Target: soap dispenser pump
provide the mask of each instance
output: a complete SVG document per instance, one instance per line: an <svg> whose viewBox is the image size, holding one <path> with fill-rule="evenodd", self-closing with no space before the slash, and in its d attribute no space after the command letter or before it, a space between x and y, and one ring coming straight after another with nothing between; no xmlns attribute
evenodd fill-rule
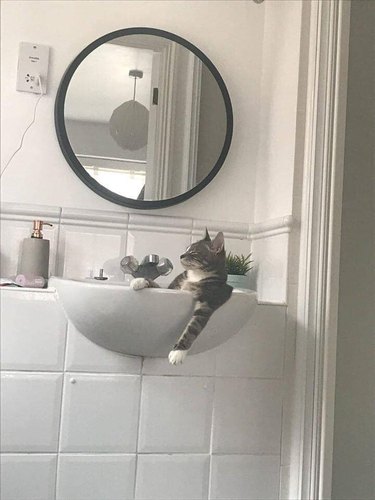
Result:
<svg viewBox="0 0 375 500"><path fill-rule="evenodd" d="M52 226L52 224L39 220L35 220L33 223L33 230L30 238L25 238L22 243L21 252L18 267L18 275L23 275L31 277L42 277L46 280L48 279L49 271L49 263L50 241L43 238L42 230L44 225Z"/></svg>

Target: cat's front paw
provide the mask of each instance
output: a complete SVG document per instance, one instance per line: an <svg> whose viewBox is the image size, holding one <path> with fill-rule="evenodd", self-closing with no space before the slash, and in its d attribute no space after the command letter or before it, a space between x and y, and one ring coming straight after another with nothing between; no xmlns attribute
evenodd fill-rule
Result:
<svg viewBox="0 0 375 500"><path fill-rule="evenodd" d="M169 361L170 364L175 365L183 363L187 355L187 350L171 350L168 357Z"/></svg>
<svg viewBox="0 0 375 500"><path fill-rule="evenodd" d="M136 278L131 281L130 286L135 291L143 289L148 287L149 285L148 281L144 278Z"/></svg>

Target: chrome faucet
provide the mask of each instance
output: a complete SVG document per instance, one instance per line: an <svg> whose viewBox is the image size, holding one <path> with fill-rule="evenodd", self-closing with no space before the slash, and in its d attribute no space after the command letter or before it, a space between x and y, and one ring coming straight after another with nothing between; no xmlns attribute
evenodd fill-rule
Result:
<svg viewBox="0 0 375 500"><path fill-rule="evenodd" d="M171 273L173 269L173 266L171 262L168 258L159 258L159 256L154 254L150 254L145 256L140 265L134 256L125 256L120 263L120 267L125 274L131 274L135 279L140 277L148 279L154 280L160 276L165 276Z"/></svg>

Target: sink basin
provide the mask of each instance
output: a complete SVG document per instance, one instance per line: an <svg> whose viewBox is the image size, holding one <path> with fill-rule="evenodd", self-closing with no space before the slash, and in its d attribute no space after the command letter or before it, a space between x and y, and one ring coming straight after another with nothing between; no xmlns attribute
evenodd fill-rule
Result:
<svg viewBox="0 0 375 500"><path fill-rule="evenodd" d="M103 282L90 280L74 280L52 277L49 281L49 287L54 287L69 319L78 330L91 341L107 349L125 354L153 357L166 356L179 337L192 315L194 303L191 294L186 291L161 289L147 289L135 291L124 283ZM257 303L256 291L234 290L231 299L213 314L204 330L194 343L188 354L199 353L213 348L228 340L246 324L254 311Z"/></svg>

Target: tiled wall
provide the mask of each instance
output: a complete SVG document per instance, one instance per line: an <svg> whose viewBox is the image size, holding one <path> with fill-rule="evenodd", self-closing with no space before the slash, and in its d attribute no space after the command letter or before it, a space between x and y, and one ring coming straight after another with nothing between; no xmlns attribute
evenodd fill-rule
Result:
<svg viewBox="0 0 375 500"><path fill-rule="evenodd" d="M1 294L1 333L2 403L1 448L3 465L1 500L167 500L225 499L230 500L277 500L279 492L282 390L286 307L274 305L259 305L254 316L242 330L225 344L211 351L189 357L181 367L171 367L165 359L128 357L105 350L87 340L68 323L53 290L37 291L2 289Z"/></svg>
<svg viewBox="0 0 375 500"><path fill-rule="evenodd" d="M32 219L42 219L53 224L52 228L46 226L44 233L51 243L50 266L50 274L72 278L83 278L98 274L100 268L104 268L105 273L114 279L123 280L124 276L120 269L119 262L124 255L134 254L139 260L149 253L155 253L170 258L175 266L173 273L168 277L158 279L161 284L169 283L173 277L182 271L179 262L179 257L183 250L194 240L201 238L207 226L212 235L221 229L225 235L227 251L245 255L253 251L254 268L250 276L252 288L257 290L259 300L286 304L289 235L293 224L292 217L287 216L255 224L250 224L199 219L155 216L147 214L129 214L123 209L112 211L86 210L5 203L2 207L1 220L1 277L10 277L16 274L18 258L22 239L31 236Z"/></svg>

